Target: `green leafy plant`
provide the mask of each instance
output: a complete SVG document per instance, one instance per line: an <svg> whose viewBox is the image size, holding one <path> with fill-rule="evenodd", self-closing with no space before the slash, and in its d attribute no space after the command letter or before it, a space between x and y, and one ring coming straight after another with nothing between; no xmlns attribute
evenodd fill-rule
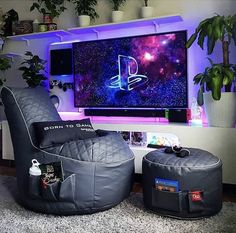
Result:
<svg viewBox="0 0 236 233"><path fill-rule="evenodd" d="M97 4L97 0L72 0L72 1L75 5L75 9L77 13L78 16L82 15L86 15L90 16L91 20L94 20L99 17L99 16L95 10L96 9L94 9Z"/></svg>
<svg viewBox="0 0 236 233"><path fill-rule="evenodd" d="M232 91L232 85L236 76L236 65L229 62L229 46L233 40L236 47L236 15L223 16L217 15L206 19L200 22L198 26L187 42L185 47L190 48L194 41L197 40L197 44L203 49L206 41L207 51L208 55L212 54L214 50L215 46L217 42L221 42L222 48L222 63L215 63L210 59L209 59L211 66L205 68L204 72L197 74L194 78L194 84L200 85L198 96L197 100L199 105L203 105L203 92L206 90L211 92L214 100L220 100L221 96L222 89L224 86L225 91L228 92Z"/></svg>
<svg viewBox="0 0 236 233"><path fill-rule="evenodd" d="M3 72L11 68L11 61L7 58L0 58L0 71ZM6 83L6 78L4 77L5 78L0 78L0 85L1 87L4 83L5 81Z"/></svg>
<svg viewBox="0 0 236 233"><path fill-rule="evenodd" d="M111 3L113 3L113 8L111 8L115 11L118 11L121 6L125 4L126 0L110 0Z"/></svg>
<svg viewBox="0 0 236 233"><path fill-rule="evenodd" d="M59 15L67 9L64 5L64 4L66 1L70 2L70 0L37 0L37 2L33 3L30 9L30 11L34 11L32 10L37 9L40 13L44 14L49 13L52 18L52 19L59 16Z"/></svg>
<svg viewBox="0 0 236 233"><path fill-rule="evenodd" d="M23 60L24 61L20 64L24 66L19 67L19 71L23 71L22 76L23 79L25 80L29 87L35 87L43 84L42 82L48 78L42 73L44 73L46 61L38 57L40 56L36 55L33 55L30 51L26 51L25 54L28 58Z"/></svg>

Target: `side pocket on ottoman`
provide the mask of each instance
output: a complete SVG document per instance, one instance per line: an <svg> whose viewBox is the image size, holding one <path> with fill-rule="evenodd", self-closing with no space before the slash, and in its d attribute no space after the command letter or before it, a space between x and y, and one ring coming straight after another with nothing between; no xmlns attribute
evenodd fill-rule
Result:
<svg viewBox="0 0 236 233"><path fill-rule="evenodd" d="M188 192L189 212L193 213L196 212L200 212L204 210L204 192L202 191L190 191Z"/></svg>
<svg viewBox="0 0 236 233"><path fill-rule="evenodd" d="M181 192L174 192L157 190L154 188L152 188L152 205L155 207L166 210L174 211L179 212L182 210L181 203Z"/></svg>

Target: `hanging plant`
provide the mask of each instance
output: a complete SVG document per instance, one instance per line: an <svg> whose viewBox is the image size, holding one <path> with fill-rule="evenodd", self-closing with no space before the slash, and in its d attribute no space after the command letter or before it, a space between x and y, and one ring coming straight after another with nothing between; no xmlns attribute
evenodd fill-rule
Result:
<svg viewBox="0 0 236 233"><path fill-rule="evenodd" d="M23 79L25 80L29 87L35 87L41 85L43 85L43 81L46 80L47 80L47 78L44 74L45 67L46 61L38 57L40 56L36 55L33 55L30 51L26 51L25 54L28 58L23 60L24 61L20 64L24 66L19 67L19 71L23 71L22 76Z"/></svg>

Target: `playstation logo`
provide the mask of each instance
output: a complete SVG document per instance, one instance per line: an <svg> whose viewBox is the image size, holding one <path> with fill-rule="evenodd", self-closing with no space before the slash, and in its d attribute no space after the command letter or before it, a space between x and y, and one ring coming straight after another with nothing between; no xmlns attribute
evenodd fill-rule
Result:
<svg viewBox="0 0 236 233"><path fill-rule="evenodd" d="M138 64L136 60L132 57L130 56L118 55L118 62L119 74L111 78L110 79L110 83L109 87L112 88L118 88L121 90L126 90L130 91L139 86L142 85L148 81L148 80L147 76L138 74Z"/></svg>

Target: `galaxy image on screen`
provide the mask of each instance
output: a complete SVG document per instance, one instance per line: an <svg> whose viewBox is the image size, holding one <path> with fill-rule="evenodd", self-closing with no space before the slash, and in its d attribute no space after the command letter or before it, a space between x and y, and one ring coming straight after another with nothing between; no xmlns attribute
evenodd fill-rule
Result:
<svg viewBox="0 0 236 233"><path fill-rule="evenodd" d="M186 31L164 33L131 37L79 42L73 43L74 68L75 100L75 107L109 107L150 108L187 108L187 61L185 44L186 42Z"/></svg>

